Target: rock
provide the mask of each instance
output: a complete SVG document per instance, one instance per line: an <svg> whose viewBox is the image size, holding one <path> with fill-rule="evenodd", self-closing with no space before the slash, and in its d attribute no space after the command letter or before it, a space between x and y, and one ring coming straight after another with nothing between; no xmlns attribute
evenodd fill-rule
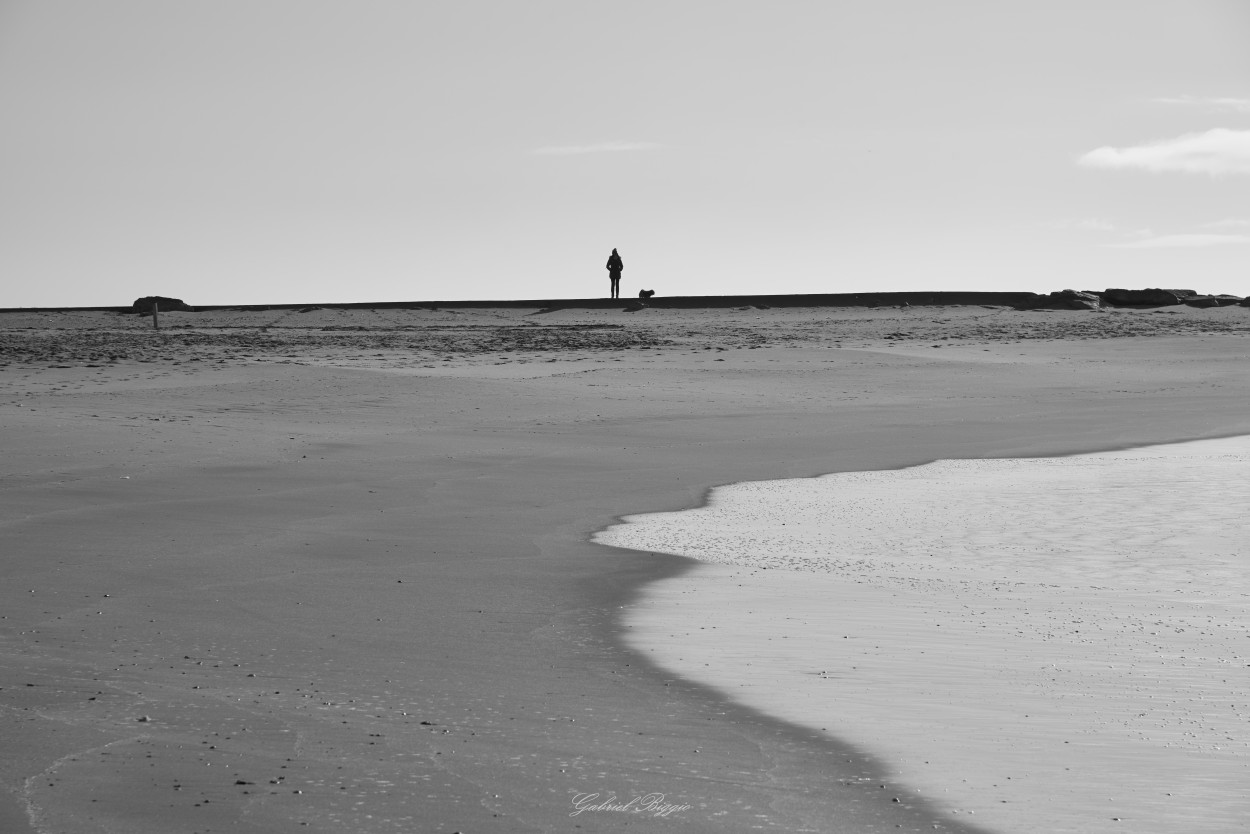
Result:
<svg viewBox="0 0 1250 834"><path fill-rule="evenodd" d="M1099 310L1102 306L1102 300L1096 293L1066 289L1059 291L1055 291L1045 296L1039 296L1022 304L1019 309L1089 310Z"/></svg>
<svg viewBox="0 0 1250 834"><path fill-rule="evenodd" d="M188 312L195 312L194 308L188 305L180 299L157 296L148 296L136 300L132 305L133 311L138 314L151 314L154 303L158 305L159 312L181 311Z"/></svg>
<svg viewBox="0 0 1250 834"><path fill-rule="evenodd" d="M1068 309L1096 310L1101 308L1103 302L1096 293L1066 289L1061 291L1053 292L1049 296L1055 306L1064 306Z"/></svg>
<svg viewBox="0 0 1250 834"><path fill-rule="evenodd" d="M1230 306L1244 303L1242 298L1235 296L1223 294L1219 295L1200 295L1185 299L1183 303L1189 306L1202 308Z"/></svg>
<svg viewBox="0 0 1250 834"><path fill-rule="evenodd" d="M1180 304L1184 299L1198 295L1196 291L1184 289L1168 289L1151 288L1139 290L1115 289L1106 289L1100 295L1103 302L1114 305L1130 306L1134 305L1151 306L1160 306Z"/></svg>

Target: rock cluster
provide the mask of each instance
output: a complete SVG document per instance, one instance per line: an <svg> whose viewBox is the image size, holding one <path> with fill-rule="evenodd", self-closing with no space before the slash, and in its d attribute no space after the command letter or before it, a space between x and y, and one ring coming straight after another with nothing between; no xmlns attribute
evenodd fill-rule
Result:
<svg viewBox="0 0 1250 834"><path fill-rule="evenodd" d="M1097 293L1066 289L1059 291L1055 291L1045 296L1040 296L1035 300L1021 307L1028 309L1096 310L1102 308L1102 300Z"/></svg>
<svg viewBox="0 0 1250 834"><path fill-rule="evenodd" d="M188 312L195 312L194 308L188 305L180 299L157 296L147 296L135 300L132 305L133 311L138 314L151 314L154 304L158 305L159 312L181 311Z"/></svg>
<svg viewBox="0 0 1250 834"><path fill-rule="evenodd" d="M1183 303L1189 306L1198 307L1217 307L1239 305L1247 306L1246 300L1240 297L1231 295L1222 294L1218 295L1196 295L1185 299Z"/></svg>
<svg viewBox="0 0 1250 834"><path fill-rule="evenodd" d="M1102 291L1079 291L1067 289L1036 297L1018 305L1019 309L1088 310L1098 310L1107 307L1153 307L1183 305L1201 308L1218 307L1235 305L1250 306L1250 299L1226 294L1210 295L1200 294L1193 290L1151 288L1138 290L1118 289L1113 288Z"/></svg>
<svg viewBox="0 0 1250 834"><path fill-rule="evenodd" d="M1099 295L1106 303L1117 306L1163 306L1181 304L1187 299L1198 295L1195 290L1181 289L1169 289L1149 288L1139 290L1117 289L1108 289Z"/></svg>

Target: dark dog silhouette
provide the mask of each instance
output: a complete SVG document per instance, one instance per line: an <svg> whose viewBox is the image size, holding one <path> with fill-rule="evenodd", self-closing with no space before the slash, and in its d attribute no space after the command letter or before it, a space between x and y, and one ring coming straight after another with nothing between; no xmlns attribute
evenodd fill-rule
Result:
<svg viewBox="0 0 1250 834"><path fill-rule="evenodd" d="M655 295L655 290L640 290L638 298L643 299L648 299Z"/></svg>

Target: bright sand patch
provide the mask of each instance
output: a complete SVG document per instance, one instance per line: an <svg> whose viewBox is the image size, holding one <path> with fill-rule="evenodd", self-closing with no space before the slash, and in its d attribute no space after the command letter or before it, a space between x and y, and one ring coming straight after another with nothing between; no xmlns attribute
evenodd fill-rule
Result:
<svg viewBox="0 0 1250 834"><path fill-rule="evenodd" d="M1250 505L1250 439L1241 437L1060 458L942 461L903 470L839 473L818 478L741 483L714 489L705 507L681 512L634 516L595 537L602 544L690 556L713 564L651 586L625 619L633 646L676 674L716 687L737 701L859 745L883 759L902 803L918 793L945 806L952 819L971 818L1002 831L1107 831L1120 823L1131 832L1240 831L1250 817L1250 739L1247 735L1250 629L1246 507Z"/></svg>

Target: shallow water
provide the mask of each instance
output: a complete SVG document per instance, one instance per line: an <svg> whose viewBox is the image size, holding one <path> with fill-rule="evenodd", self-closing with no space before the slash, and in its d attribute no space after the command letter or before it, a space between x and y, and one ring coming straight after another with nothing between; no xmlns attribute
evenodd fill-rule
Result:
<svg viewBox="0 0 1250 834"><path fill-rule="evenodd" d="M736 701L857 744L884 759L901 802L919 793L940 805L946 818L970 818L1000 831L1229 831L1244 831L1250 816L1250 546L1250 438L1233 438L1062 458L940 461L911 469L737 484L715 489L704 508L631 517L595 537L602 544L690 556L711 564L651 586L623 618L632 646L679 675L719 688Z"/></svg>

